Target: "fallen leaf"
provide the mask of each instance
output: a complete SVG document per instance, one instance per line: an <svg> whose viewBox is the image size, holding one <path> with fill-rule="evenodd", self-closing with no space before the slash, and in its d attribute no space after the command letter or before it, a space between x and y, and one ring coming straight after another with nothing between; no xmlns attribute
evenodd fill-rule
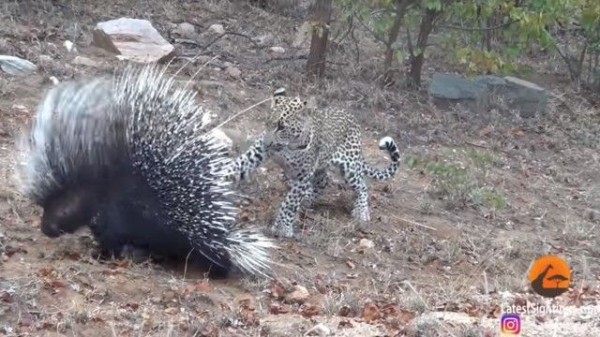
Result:
<svg viewBox="0 0 600 337"><path fill-rule="evenodd" d="M13 296L7 292L2 292L0 295L0 300L2 300L2 302L9 303L13 303L15 299L14 296Z"/></svg>
<svg viewBox="0 0 600 337"><path fill-rule="evenodd" d="M363 308L362 316L367 323L371 323L374 322L380 318L380 315L378 307L373 303L371 302L366 302Z"/></svg>
<svg viewBox="0 0 600 337"><path fill-rule="evenodd" d="M134 311L135 311L139 308L139 304L135 303L128 303L124 305L124 308L130 308Z"/></svg>
<svg viewBox="0 0 600 337"><path fill-rule="evenodd" d="M306 318L310 318L314 316L319 315L321 311L319 306L311 303L307 303L307 304L301 306L300 310L299 311L302 316Z"/></svg>
<svg viewBox="0 0 600 337"><path fill-rule="evenodd" d="M273 298L279 299L283 298L285 293L285 290L283 286L280 282L275 281L272 285L270 291Z"/></svg>
<svg viewBox="0 0 600 337"><path fill-rule="evenodd" d="M50 267L46 267L39 269L38 274L38 275L42 277L46 277L53 273L54 271L54 269Z"/></svg>
<svg viewBox="0 0 600 337"><path fill-rule="evenodd" d="M14 254L19 253L27 254L27 250L23 249L25 248L17 247L13 247L9 245L8 244L5 248L4 254L8 257L12 257Z"/></svg>
<svg viewBox="0 0 600 337"><path fill-rule="evenodd" d="M212 291L210 284L207 282L203 281L196 284L195 283L194 289L199 292L204 293L208 293Z"/></svg>
<svg viewBox="0 0 600 337"><path fill-rule="evenodd" d="M48 287L53 289L54 290L58 289L59 288L65 288L66 286L65 282L58 280L54 279L56 280L51 280L46 283Z"/></svg>
<svg viewBox="0 0 600 337"><path fill-rule="evenodd" d="M294 286L293 290L285 296L285 301L288 303L297 303L301 304L305 302L308 298L310 294L306 288L302 286L298 285Z"/></svg>
<svg viewBox="0 0 600 337"><path fill-rule="evenodd" d="M169 307L171 308L166 308L164 311L166 314L173 315L179 312L179 309L174 307Z"/></svg>
<svg viewBox="0 0 600 337"><path fill-rule="evenodd" d="M493 127L488 125L489 126L487 126L479 131L479 136L483 136L482 137L490 135L493 131Z"/></svg>
<svg viewBox="0 0 600 337"><path fill-rule="evenodd" d="M269 307L269 313L277 315L278 314L285 314L290 312L289 306L288 308L287 306L277 303L271 303Z"/></svg>
<svg viewBox="0 0 600 337"><path fill-rule="evenodd" d="M341 320L338 325L338 328L352 328L353 326L352 322L348 320Z"/></svg>

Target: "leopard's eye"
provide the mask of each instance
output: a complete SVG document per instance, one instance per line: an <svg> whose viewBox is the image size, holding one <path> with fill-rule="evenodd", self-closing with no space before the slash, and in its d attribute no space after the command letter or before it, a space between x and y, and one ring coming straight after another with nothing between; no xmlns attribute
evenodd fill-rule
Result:
<svg viewBox="0 0 600 337"><path fill-rule="evenodd" d="M277 127L277 131L282 131L284 128L283 122L279 121L278 120Z"/></svg>

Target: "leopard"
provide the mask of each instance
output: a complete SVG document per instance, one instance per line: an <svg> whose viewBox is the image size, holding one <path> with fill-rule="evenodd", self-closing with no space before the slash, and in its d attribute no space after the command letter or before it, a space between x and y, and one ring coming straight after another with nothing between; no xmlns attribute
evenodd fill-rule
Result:
<svg viewBox="0 0 600 337"><path fill-rule="evenodd" d="M354 191L355 199L351 216L362 224L371 221L368 189L366 181L367 177L377 180L392 179L400 168L401 154L393 138L388 136L379 139L378 148L387 152L391 160L387 168L381 169L373 167L366 163L362 149L362 134L360 126L354 116L344 109L328 106L322 109L316 108L308 108L308 101L298 96L288 96L285 88L279 88L272 94L270 113L266 123L266 128L246 151L232 161L230 175L236 175L237 180L244 180L270 158L283 169L285 180L289 188L280 207L270 231L276 236L290 238L295 236L295 226L301 206L310 206L315 204L323 195L326 188L331 182L330 172L337 167L345 183Z"/></svg>

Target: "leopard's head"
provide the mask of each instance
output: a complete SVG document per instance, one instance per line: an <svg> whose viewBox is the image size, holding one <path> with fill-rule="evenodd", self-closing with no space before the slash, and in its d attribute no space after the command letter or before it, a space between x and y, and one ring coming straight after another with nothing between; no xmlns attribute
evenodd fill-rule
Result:
<svg viewBox="0 0 600 337"><path fill-rule="evenodd" d="M296 142L299 138L304 136L307 121L303 110L305 109L308 103L299 97L288 97L284 88L280 88L275 91L272 98L271 109L271 117L269 120L267 128L271 135L271 139L273 142L283 146L291 142Z"/></svg>

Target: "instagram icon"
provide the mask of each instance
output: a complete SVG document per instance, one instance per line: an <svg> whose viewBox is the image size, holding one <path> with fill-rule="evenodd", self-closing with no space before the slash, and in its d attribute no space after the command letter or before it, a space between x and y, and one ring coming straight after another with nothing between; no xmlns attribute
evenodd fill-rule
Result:
<svg viewBox="0 0 600 337"><path fill-rule="evenodd" d="M517 336L520 334L521 326L521 320L519 314L503 314L501 318L501 336Z"/></svg>

